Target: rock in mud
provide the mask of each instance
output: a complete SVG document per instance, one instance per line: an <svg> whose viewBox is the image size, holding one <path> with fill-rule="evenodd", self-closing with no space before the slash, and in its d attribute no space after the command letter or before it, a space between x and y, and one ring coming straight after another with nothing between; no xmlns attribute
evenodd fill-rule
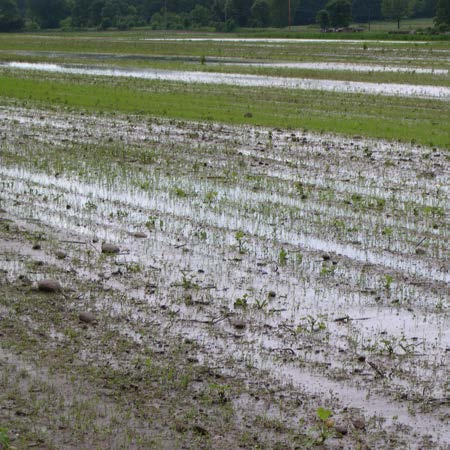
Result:
<svg viewBox="0 0 450 450"><path fill-rule="evenodd" d="M355 429L361 430L365 429L366 425L365 420L363 417L355 417L351 419L351 421Z"/></svg>
<svg viewBox="0 0 450 450"><path fill-rule="evenodd" d="M207 429L201 425L199 424L197 424L192 427L192 428L194 432L200 435L205 436L209 435L209 433Z"/></svg>
<svg viewBox="0 0 450 450"><path fill-rule="evenodd" d="M102 246L102 253L109 254L116 254L120 252L120 248L117 246L113 244L107 243L103 243Z"/></svg>
<svg viewBox="0 0 450 450"><path fill-rule="evenodd" d="M140 239L144 239L148 237L146 233L140 232L136 232L131 235L134 237Z"/></svg>
<svg viewBox="0 0 450 450"><path fill-rule="evenodd" d="M241 330L245 329L246 325L245 321L244 321L240 319L234 319L230 321L231 325L235 328L239 330Z"/></svg>
<svg viewBox="0 0 450 450"><path fill-rule="evenodd" d="M335 424L334 428L336 432L342 435L344 435L348 434L348 428L346 424L342 422L339 422Z"/></svg>
<svg viewBox="0 0 450 450"><path fill-rule="evenodd" d="M45 279L38 282L38 290L41 292L53 293L60 292L62 291L62 287L60 283L58 281L51 279Z"/></svg>
<svg viewBox="0 0 450 450"><path fill-rule="evenodd" d="M93 313L89 312L80 312L78 317L80 322L82 322L88 324L92 324L97 322L96 316Z"/></svg>
<svg viewBox="0 0 450 450"><path fill-rule="evenodd" d="M56 251L55 254L56 258L59 259L65 259L67 257L67 253L63 251Z"/></svg>

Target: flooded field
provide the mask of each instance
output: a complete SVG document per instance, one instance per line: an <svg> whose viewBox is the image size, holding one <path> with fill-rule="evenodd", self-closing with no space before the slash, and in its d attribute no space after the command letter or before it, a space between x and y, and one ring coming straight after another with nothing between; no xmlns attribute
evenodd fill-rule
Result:
<svg viewBox="0 0 450 450"><path fill-rule="evenodd" d="M448 424L447 355L450 347L448 326L449 264L449 154L443 149L305 131L189 122L116 114L90 114L9 105L0 108L0 277L4 300L0 306L0 318L6 343L19 331L31 347L39 345L29 337L42 336L41 358L62 358L76 380L76 370L102 372L102 388L94 393L106 404L101 421L96 410L87 429L80 426L81 439L92 439L94 429L106 421L111 429L120 417L123 423L116 447L149 448L150 433L155 448L175 448L190 440L199 448L409 448L446 449L450 443ZM173 368L162 377L175 382L176 401L147 398L149 369L163 363ZM64 290L44 297L60 307L48 309L48 300L35 299L37 282L50 278L57 280ZM157 422L153 430L143 425L145 408L159 408L156 417L174 417L171 427ZM51 425L33 435L38 442L59 446ZM18 359L3 348L18 369L31 371L21 359L32 356L24 346ZM44 312L22 311L14 289ZM125 420L117 404L136 404ZM68 380L52 381L66 398ZM97 326L82 318L79 314L87 311L95 315ZM73 437L66 426L58 432L70 442ZM77 348L75 364L63 351ZM120 379L105 377L110 364ZM26 327L19 328L21 313L26 316ZM89 70L53 65L59 70ZM105 389L112 393L105 402Z"/></svg>
<svg viewBox="0 0 450 450"><path fill-rule="evenodd" d="M303 79L228 73L210 72L171 71L156 69L135 70L126 69L41 63L9 62L0 64L0 69L4 67L20 70L93 76L120 77L190 83L214 84L249 87L262 87L309 90L394 96L399 97L433 98L447 101L450 100L450 87L417 85L390 83L375 83L351 81Z"/></svg>
<svg viewBox="0 0 450 450"><path fill-rule="evenodd" d="M241 38L237 36L170 34L133 31L120 33L0 34L0 448L6 436L14 448L213 449L447 449L450 444L448 379L450 266L448 116L450 104L450 49L447 42Z"/></svg>
<svg viewBox="0 0 450 450"><path fill-rule="evenodd" d="M285 38L231 38L227 37L223 38L205 37L183 37L179 38L171 37L159 38L153 37L146 40L158 41L159 40L163 41L194 42L220 42L243 43L272 44L278 44L319 43L319 44L326 43L338 43L344 45L360 44L367 43L367 40L349 39L305 39L297 38L293 39ZM376 41L371 41L371 42L387 44L415 45L428 43L425 41L402 41L390 40Z"/></svg>

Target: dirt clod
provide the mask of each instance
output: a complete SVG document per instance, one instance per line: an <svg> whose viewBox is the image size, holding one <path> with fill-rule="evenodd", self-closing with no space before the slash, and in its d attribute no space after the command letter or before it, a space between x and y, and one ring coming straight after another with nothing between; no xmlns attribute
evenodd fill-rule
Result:
<svg viewBox="0 0 450 450"><path fill-rule="evenodd" d="M365 420L363 417L355 417L351 419L351 421L353 425L356 429L361 430L365 429L366 425Z"/></svg>
<svg viewBox="0 0 450 450"><path fill-rule="evenodd" d="M339 422L335 424L334 428L336 432L342 435L344 435L348 434L348 428L346 424L341 422Z"/></svg>
<svg viewBox="0 0 450 450"><path fill-rule="evenodd" d="M59 259L65 259L67 257L67 253L63 251L56 251L55 254L56 258Z"/></svg>
<svg viewBox="0 0 450 450"><path fill-rule="evenodd" d="M201 425L197 424L192 427L192 428L194 432L200 435L201 435L205 436L209 434L208 430Z"/></svg>
<svg viewBox="0 0 450 450"><path fill-rule="evenodd" d="M134 234L133 232L133 237L140 239L144 239L148 237L146 233L140 232L135 232Z"/></svg>
<svg viewBox="0 0 450 450"><path fill-rule="evenodd" d="M102 253L109 254L116 254L120 252L120 248L117 246L113 244L107 243L103 243L102 246Z"/></svg>
<svg viewBox="0 0 450 450"><path fill-rule="evenodd" d="M246 325L245 321L244 321L240 319L234 319L230 322L233 327L240 330L245 329Z"/></svg>
<svg viewBox="0 0 450 450"><path fill-rule="evenodd" d="M62 287L60 283L58 281L51 279L45 279L38 282L38 290L41 292L53 293L60 292L62 291Z"/></svg>
<svg viewBox="0 0 450 450"><path fill-rule="evenodd" d="M78 317L80 322L86 323L89 324L95 323L97 320L95 315L91 312L80 312Z"/></svg>

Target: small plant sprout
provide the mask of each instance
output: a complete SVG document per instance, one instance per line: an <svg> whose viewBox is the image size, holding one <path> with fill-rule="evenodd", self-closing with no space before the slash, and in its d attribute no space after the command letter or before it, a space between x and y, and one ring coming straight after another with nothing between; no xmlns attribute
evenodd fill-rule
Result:
<svg viewBox="0 0 450 450"><path fill-rule="evenodd" d="M215 199L216 201L217 195L218 197L218 192L216 191L207 191L205 195L205 202L208 203L212 203Z"/></svg>
<svg viewBox="0 0 450 450"><path fill-rule="evenodd" d="M256 299L254 307L255 305L256 309L262 310L266 308L268 304L268 299L264 299L262 300Z"/></svg>
<svg viewBox="0 0 450 450"><path fill-rule="evenodd" d="M3 449L9 449L10 447L9 442L10 442L7 431L5 428L0 427L0 448Z"/></svg>
<svg viewBox="0 0 450 450"><path fill-rule="evenodd" d="M244 252L245 254L244 239L245 235L243 231L242 230L238 230L235 234L235 238L238 244L239 253L243 254Z"/></svg>
<svg viewBox="0 0 450 450"><path fill-rule="evenodd" d="M308 430L308 437L304 444L306 448L310 448L324 444L327 439L333 438L336 434L333 428L334 422L331 418L333 414L331 410L320 407L316 410L317 421L318 420L317 424Z"/></svg>
<svg viewBox="0 0 450 450"><path fill-rule="evenodd" d="M301 322L298 326L296 331L299 333L303 332L314 333L326 330L326 325L323 319L323 317L319 316L315 317L311 315L301 318Z"/></svg>
<svg viewBox="0 0 450 450"><path fill-rule="evenodd" d="M384 286L386 290L390 290L392 284L394 280L393 276L391 275L385 275L384 280L385 278Z"/></svg>
<svg viewBox="0 0 450 450"><path fill-rule="evenodd" d="M234 308L241 308L246 309L248 305L248 300L247 302L248 296L248 294L245 294L241 297L236 299L236 300L234 303Z"/></svg>
<svg viewBox="0 0 450 450"><path fill-rule="evenodd" d="M279 259L279 264L282 266L286 265L287 260L288 256L288 255L287 251L283 248L282 247L279 253L279 256L278 261Z"/></svg>

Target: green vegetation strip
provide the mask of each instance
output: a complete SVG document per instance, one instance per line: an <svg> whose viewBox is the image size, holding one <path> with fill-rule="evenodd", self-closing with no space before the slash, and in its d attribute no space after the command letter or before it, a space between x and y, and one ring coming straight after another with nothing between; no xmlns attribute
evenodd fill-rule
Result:
<svg viewBox="0 0 450 450"><path fill-rule="evenodd" d="M450 147L447 118L450 114L450 102L354 94L338 94L313 91L289 90L270 88L249 88L124 79L113 79L76 76L48 76L45 80L40 73L24 74L4 71L0 79L0 97L19 100L22 107L28 102L84 109L97 112L125 112L189 120L212 121L239 125L244 124L295 129L304 129L320 132L331 132L349 135L357 134L370 137L418 143L431 146Z"/></svg>

